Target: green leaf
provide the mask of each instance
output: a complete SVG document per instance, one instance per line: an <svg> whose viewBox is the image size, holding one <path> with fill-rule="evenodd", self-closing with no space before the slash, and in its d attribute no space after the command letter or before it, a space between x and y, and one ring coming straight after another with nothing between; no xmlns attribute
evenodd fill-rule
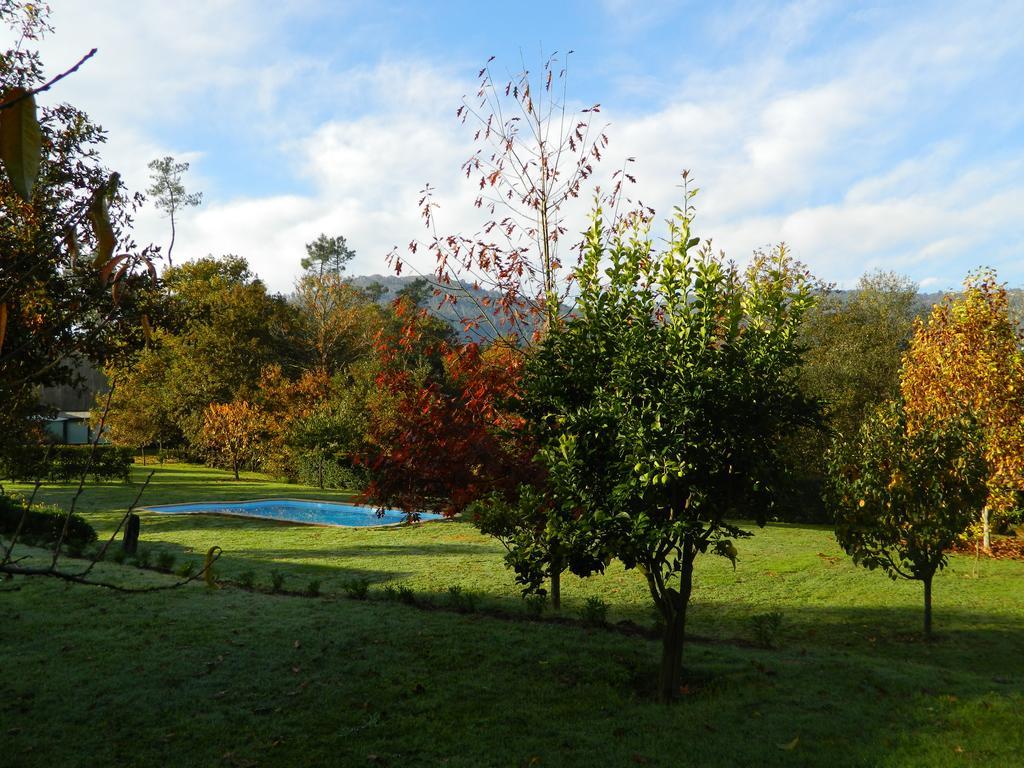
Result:
<svg viewBox="0 0 1024 768"><path fill-rule="evenodd" d="M19 102L8 108L0 111L0 160L12 185L19 196L27 202L31 201L33 190L38 177L42 146L42 135L36 115L36 105L34 95L25 96L26 90L15 86L4 92L2 100L5 104L20 98Z"/></svg>

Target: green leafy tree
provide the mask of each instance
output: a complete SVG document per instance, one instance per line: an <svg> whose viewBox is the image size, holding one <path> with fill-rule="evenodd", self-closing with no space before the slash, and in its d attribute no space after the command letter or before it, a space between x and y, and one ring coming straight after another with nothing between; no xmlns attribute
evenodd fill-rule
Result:
<svg viewBox="0 0 1024 768"><path fill-rule="evenodd" d="M154 199L156 207L170 219L171 237L167 252L168 265L172 265L172 255L176 234L176 215L186 208L200 206L202 199L202 192L188 193L182 181L182 177L189 168L189 162L176 162L172 155L152 160L148 166L151 171L151 185L145 192Z"/></svg>
<svg viewBox="0 0 1024 768"><path fill-rule="evenodd" d="M43 63L32 45L50 31L46 4L0 2L0 25L10 30L11 46L0 54L0 260L0 453L19 450L38 431L36 418L41 414L38 387L82 384L77 372L84 360L100 366L124 350L142 345L145 303L154 273L147 251L137 252L130 236L130 217L139 200L127 194L118 176L103 165L98 149L106 139L105 132L80 110L67 103L37 106L34 95L72 72L95 52L85 55L71 70L47 80Z"/></svg>
<svg viewBox="0 0 1024 768"><path fill-rule="evenodd" d="M826 472L824 457L836 433L852 437L872 410L898 392L902 357L907 349L919 308L916 284L907 278L890 272L874 272L862 276L855 289L848 293L826 292L808 313L800 330L800 339L806 350L799 382L804 393L823 402L824 429L799 429L786 438L791 458L790 485L780 504L779 514L790 518L830 520L821 500Z"/></svg>
<svg viewBox="0 0 1024 768"><path fill-rule="evenodd" d="M317 239L306 245L307 256L301 260L301 266L308 272L320 277L329 274L339 276L343 274L347 264L356 256L355 251L348 247L346 238L342 236L329 237L325 234L320 234Z"/></svg>
<svg viewBox="0 0 1024 768"><path fill-rule="evenodd" d="M528 366L523 404L537 428L541 457L548 470L551 489L548 525L568 550L569 568L582 576L601 570L611 557L643 573L665 627L659 688L662 700L674 699L680 685L687 610L697 556L710 551L736 560L735 538L750 535L728 520L752 518L763 524L772 505L780 466L779 435L815 417L816 407L798 388L799 325L814 300L810 276L781 249L756 256L745 270L723 261L691 235L690 192L670 223L667 249L657 253L649 233L649 220L634 217L606 231L599 208L587 233L579 280L578 319L550 330Z"/></svg>
<svg viewBox="0 0 1024 768"><path fill-rule="evenodd" d="M281 297L268 294L265 285L253 276L244 259L232 255L221 258L207 257L169 268L164 272L161 329L154 334L150 348L138 356L119 362L110 372L112 380L125 382L135 397L116 397L108 417L116 433L119 423L131 418L130 410L137 408L162 413L173 427L174 436L167 439L197 446L207 405L252 398L259 387L261 372L270 364L297 365L294 338L296 322L295 308Z"/></svg>
<svg viewBox="0 0 1024 768"><path fill-rule="evenodd" d="M836 535L839 542L856 563L870 569L881 568L893 579L901 578L922 581L924 592L924 634L932 634L932 584L935 573L947 564L947 552L957 537L967 528L985 502L987 469L982 452L980 430L970 420L921 418L911 425L901 402L892 401L879 407L863 424L853 439L839 440L829 456L829 502L836 515Z"/></svg>

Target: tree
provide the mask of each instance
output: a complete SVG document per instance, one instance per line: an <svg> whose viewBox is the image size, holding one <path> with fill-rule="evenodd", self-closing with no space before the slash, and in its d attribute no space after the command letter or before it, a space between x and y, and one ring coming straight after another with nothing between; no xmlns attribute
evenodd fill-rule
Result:
<svg viewBox="0 0 1024 768"><path fill-rule="evenodd" d="M474 99L464 99L456 114L463 124L472 124L477 149L462 165L463 174L479 183L474 205L487 215L477 234L442 234L437 227L436 203L430 185L424 189L419 204L430 239L409 243L410 256L425 250L435 259L433 283L444 303L453 305L462 296L477 309L462 319L468 333L485 329L484 338L513 334L524 341L541 333L567 311L574 263L563 263L560 251L567 233L566 204L582 195L609 143L606 133L593 125L593 117L601 111L599 103L572 112L566 95L569 57L555 55L545 60L538 74L524 69L504 83L494 81L490 67L493 56L478 73L479 83ZM613 173L609 207L616 205L624 180L633 180L623 169ZM408 264L395 250L389 256L398 274ZM483 289L497 294L497 300L479 300L470 289Z"/></svg>
<svg viewBox="0 0 1024 768"><path fill-rule="evenodd" d="M171 226L171 237L167 252L168 266L173 265L172 256L176 233L175 215L184 208L200 206L202 199L202 193L188 193L182 182L182 176L189 168L189 162L176 162L172 156L151 160L148 166L152 172L150 177L153 183L145 192L154 198L155 206L169 217Z"/></svg>
<svg viewBox="0 0 1024 768"><path fill-rule="evenodd" d="M297 310L297 339L307 359L315 366L331 375L371 350L381 324L380 309L364 292L352 286L338 274L332 271L326 271L319 274L308 272L298 280L293 301Z"/></svg>
<svg viewBox="0 0 1024 768"><path fill-rule="evenodd" d="M459 314L463 329L478 343L501 338L515 338L518 348L529 346L569 313L573 269L578 265L577 243L569 243L571 256L563 263L564 239L570 234L566 221L568 202L588 193L586 188L609 143L606 133L592 123L601 106L597 104L573 112L566 96L568 59L556 55L545 60L538 74L525 69L504 83L494 81L490 68L491 58L479 72L479 86L473 99L464 99L456 114L461 121L473 125L477 150L462 164L462 173L477 182L478 192L473 203L486 217L474 234L443 234L438 225L436 202L429 184L418 201L428 234L426 241L412 240L407 248L412 257L425 250L435 260L430 285L441 303ZM395 393L428 409L422 417L407 420L403 434L407 443L427 446L454 425L441 423L457 410L458 394L453 401L443 399L436 388L418 395ZM470 503L469 490L493 492L489 483L450 484L449 465L436 461L420 465L423 471L432 465L443 474L428 476L424 471L409 478L405 503L412 504L417 494L411 483L414 476L425 482L419 497L426 503L446 485L460 506ZM605 197L610 209L616 209L624 181L634 180L622 168L612 175L611 194ZM557 608L559 564L550 569L553 603ZM409 263L395 251L389 256L399 275ZM522 456L526 443L510 453ZM558 541L552 540L553 552L559 551ZM377 463L380 468L391 465L385 461Z"/></svg>
<svg viewBox="0 0 1024 768"><path fill-rule="evenodd" d="M156 444L161 447L166 443L172 442L179 433L174 422L167 396L167 359L153 346L141 351L127 367L109 366L106 372L108 380L115 385L108 402L93 408L93 427L99 430L101 418L108 438L113 444L142 450L144 464L146 447Z"/></svg>
<svg viewBox="0 0 1024 768"><path fill-rule="evenodd" d="M916 322L913 338L904 359L901 388L911 423L919 418L945 420L972 416L978 420L984 435L984 451L989 473L987 502L982 509L980 522L982 545L987 552L990 548L990 513L1004 513L1017 507L1017 492L1024 487L1024 343L1024 333L1010 318L1007 291L991 270L981 270L968 276L961 296L949 296L934 308L927 320Z"/></svg>
<svg viewBox="0 0 1024 768"><path fill-rule="evenodd" d="M34 416L38 414L37 386L73 383L81 357L100 365L142 344L152 330L145 311L151 286L157 277L149 248L138 254L128 234L132 213L141 198L126 195L118 174L103 168L96 147L105 140L104 132L83 113L67 103L37 110L35 97L72 73L96 53L94 48L69 69L46 81L39 55L28 45L50 31L47 5L0 0L0 22L14 29L16 44L0 56L0 251L0 431L5 449L19 450L36 430ZM147 484L147 479L108 539L88 563L80 567L60 565L62 547L72 527L75 509L96 451L90 454L46 565L24 564L28 556L14 551L31 504L23 504L24 514L0 559L0 572L10 575L43 576L130 592L171 589L209 572L212 555L200 575L168 585L135 587L101 581L91 574L133 512Z"/></svg>
<svg viewBox="0 0 1024 768"><path fill-rule="evenodd" d="M807 350L799 381L804 393L823 402L823 429L798 430L787 438L792 458L790 476L794 487L780 505L780 514L805 519L831 520L823 506L821 496L826 473L824 456L836 434L852 436L875 407L896 395L899 386L902 358L908 346L918 309L917 286L909 279L893 273L876 272L863 275L854 290L846 294L826 291L809 312L800 330L800 340Z"/></svg>
<svg viewBox="0 0 1024 768"><path fill-rule="evenodd" d="M146 325L146 299L155 273L148 249L137 253L129 234L132 213L139 200L127 194L117 174L104 167L97 151L106 134L84 113L68 103L37 107L35 96L78 68L94 51L65 73L46 81L40 56L28 44L49 32L45 5L1 2L0 22L13 30L16 45L0 54L0 205L0 403L0 451L18 450L34 431L33 421L46 410L39 405L38 387L81 383L75 375L82 359L101 365L123 350L142 345Z"/></svg>
<svg viewBox="0 0 1024 768"><path fill-rule="evenodd" d="M434 342L436 320L410 306L407 299L399 301L399 311L412 312L417 319L406 323L398 340L380 345L381 368L376 380L386 402L371 417L368 434L369 444L362 461L371 476L366 497L382 506L394 506L411 513L429 510L451 515L463 511L471 502L500 489L512 489L532 475L531 453L508 436L522 426L517 418L500 407L515 387L523 357L504 339L484 349L477 344L455 345L443 339Z"/></svg>
<svg viewBox="0 0 1024 768"><path fill-rule="evenodd" d="M243 400L222 404L212 403L206 408L201 435L203 447L213 455L232 469L235 479L239 480L239 468L244 464L254 462L257 457L262 434L265 429L265 415L261 408Z"/></svg>
<svg viewBox="0 0 1024 768"><path fill-rule="evenodd" d="M870 569L881 568L891 577L922 581L924 591L924 634L932 635L932 584L935 573L947 564L947 552L984 503L986 470L977 425L966 419L919 417L911 420L900 401L892 401L879 407L863 424L853 439L838 441L829 456L829 501L836 514L836 538L855 563Z"/></svg>
<svg viewBox="0 0 1024 768"><path fill-rule="evenodd" d="M342 236L329 237L322 233L316 240L306 245L307 256L300 261L303 269L319 278L329 275L339 278L344 273L346 266L356 255L354 251L348 247L346 238Z"/></svg>
<svg viewBox="0 0 1024 768"><path fill-rule="evenodd" d="M815 417L815 405L798 389L798 328L813 300L810 277L783 249L756 255L745 270L724 261L691 235L691 192L686 192L685 205L670 222L667 250L655 252L646 217L636 217L605 227L599 207L587 234L579 281L578 318L550 331L527 366L522 403L539 432L540 456L549 473L551 513L547 524L565 531L560 540L588 545L570 552L569 567L581 576L600 571L611 557L643 573L665 626L659 689L662 700L674 699L680 684L686 617L697 555L710 551L736 560L735 538L750 535L728 521L732 516L764 522L772 504L780 470L779 436Z"/></svg>
<svg viewBox="0 0 1024 768"><path fill-rule="evenodd" d="M269 365L278 364L292 369L300 362L294 341L297 323L295 308L281 297L268 294L265 285L251 273L245 260L234 255L220 258L207 257L166 269L162 278L163 293L159 302L160 328L153 334L150 346L137 356L127 356L109 370L113 381L126 381L141 400L115 396L108 418L114 430L137 407L165 414L167 423L172 425L165 437L170 442L184 442L198 447L207 405L254 398L259 390L261 372Z"/></svg>

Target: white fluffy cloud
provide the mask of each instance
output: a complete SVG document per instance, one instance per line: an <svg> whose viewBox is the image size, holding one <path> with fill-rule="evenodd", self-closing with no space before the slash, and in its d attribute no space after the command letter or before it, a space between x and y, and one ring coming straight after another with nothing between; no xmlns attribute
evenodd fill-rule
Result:
<svg viewBox="0 0 1024 768"><path fill-rule="evenodd" d="M345 235L358 253L355 272L385 272L384 254L424 234L416 200L425 183L434 185L445 231L475 232L481 220L459 167L469 152L470 132L455 121L454 109L473 83L442 63L413 58L340 70L289 48L277 31L290 14L315 14L316 3L256 12L240 0L189 5L189 13L155 0L130 5L100 0L87 4L57 1L53 20L58 30L43 54L53 68L73 62L83 45L98 45L102 54L60 88L60 97L80 105L111 131L105 157L137 189L147 185L146 161L166 153L194 161L189 186L208 190L203 207L182 217L176 257L229 253L242 254L275 290L289 290L305 244L321 232ZM796 2L777 13L766 7L753 15L764 34L758 47L721 72L698 70L678 84L646 81L643 90L662 89L658 106L645 113L608 110L613 151L606 165L615 168L625 155L637 156L638 196L666 213L678 200L678 172L689 167L700 185L699 227L736 258L783 239L822 277L849 284L868 267L906 270L934 288L953 285L961 278L963 260L1015 268L1010 260L1022 244L1018 220L1024 197L1022 148L990 161L970 158L958 136L940 138L918 147L900 148L919 99L940 101L976 69L996 65L1007 47L992 36L1021 15L1002 6L987 14L915 18L881 36L792 67L786 52L809 37L822 10L817 2ZM290 170L288 188L234 189L214 174L216 146L205 145L193 124L204 121L235 132ZM163 242L167 224L150 208L139 215L136 240ZM741 38L751 30L724 24L716 33L723 39ZM168 141L167 136L193 136L195 144ZM997 119L1015 120L1004 108Z"/></svg>

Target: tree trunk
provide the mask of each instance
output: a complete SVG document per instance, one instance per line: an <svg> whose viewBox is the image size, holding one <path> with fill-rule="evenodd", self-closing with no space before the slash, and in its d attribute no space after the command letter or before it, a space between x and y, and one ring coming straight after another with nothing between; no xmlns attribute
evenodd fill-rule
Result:
<svg viewBox="0 0 1024 768"><path fill-rule="evenodd" d="M682 674L682 663L685 635L686 613L692 589L693 564L696 553L688 536L684 544L683 565L680 576L680 591L668 588L664 597L668 608L664 630L661 666L659 676L659 700L664 703L670 703L676 698L681 684Z"/></svg>
<svg viewBox="0 0 1024 768"><path fill-rule="evenodd" d="M551 585L551 603L554 610L560 610L560 578L562 565L560 559L553 559L551 566L551 575L550 579Z"/></svg>
<svg viewBox="0 0 1024 768"><path fill-rule="evenodd" d="M991 537L990 514L989 508L986 504L982 511L982 524L983 534L982 547L986 553L991 553Z"/></svg>
<svg viewBox="0 0 1024 768"><path fill-rule="evenodd" d="M175 241L176 232L173 207L170 213L171 233L171 238L167 253L168 267L173 267L173 264L171 256Z"/></svg>
<svg viewBox="0 0 1024 768"><path fill-rule="evenodd" d="M232 462L233 471L235 481L239 480L239 463L237 459L233 459Z"/></svg>
<svg viewBox="0 0 1024 768"><path fill-rule="evenodd" d="M924 634L926 638L931 638L932 628L932 575L929 575L923 579L924 587Z"/></svg>
<svg viewBox="0 0 1024 768"><path fill-rule="evenodd" d="M146 457L145 446L142 446L141 449L142 458L142 462L143 466L146 466Z"/></svg>

